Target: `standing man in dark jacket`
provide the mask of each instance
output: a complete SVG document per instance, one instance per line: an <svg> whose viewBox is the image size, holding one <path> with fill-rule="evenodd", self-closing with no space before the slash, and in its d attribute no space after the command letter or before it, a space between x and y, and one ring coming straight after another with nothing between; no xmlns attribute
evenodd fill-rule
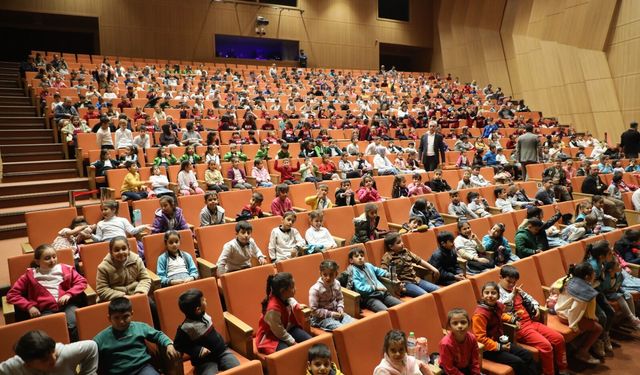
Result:
<svg viewBox="0 0 640 375"><path fill-rule="evenodd" d="M437 123L434 121L430 121L428 127L428 132L421 137L419 149L419 154L425 169L428 171L432 171L436 169L440 163L440 162L445 160L445 144L442 136L436 132Z"/></svg>
<svg viewBox="0 0 640 375"><path fill-rule="evenodd" d="M537 163L539 160L540 145L538 136L533 133L533 125L527 124L525 128L526 133L518 137L516 145L515 156L516 160L521 164L523 176L523 179L526 180L526 166L529 164Z"/></svg>
<svg viewBox="0 0 640 375"><path fill-rule="evenodd" d="M621 145L623 149L624 153L627 158L637 158L640 152L640 133L637 129L639 124L635 121L630 123L630 128L621 135Z"/></svg>

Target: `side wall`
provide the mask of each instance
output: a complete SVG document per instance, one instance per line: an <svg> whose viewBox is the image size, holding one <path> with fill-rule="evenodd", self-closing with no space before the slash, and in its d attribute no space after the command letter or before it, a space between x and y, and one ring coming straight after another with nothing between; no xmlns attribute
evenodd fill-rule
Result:
<svg viewBox="0 0 640 375"><path fill-rule="evenodd" d="M0 3L0 9L78 15L99 17L101 54L105 55L209 61L214 57L213 34L222 34L254 36L254 22L257 15L265 16L271 21L266 30L266 37L298 40L309 57L310 66L345 68L374 69L378 67L378 42L424 47L431 47L433 41L432 0L410 0L411 22L399 22L377 19L377 0L298 0L299 7L304 13L287 9L277 10L270 7L259 8L255 6L227 4L204 0L177 1L173 0L67 0L61 1L39 0L5 0Z"/></svg>

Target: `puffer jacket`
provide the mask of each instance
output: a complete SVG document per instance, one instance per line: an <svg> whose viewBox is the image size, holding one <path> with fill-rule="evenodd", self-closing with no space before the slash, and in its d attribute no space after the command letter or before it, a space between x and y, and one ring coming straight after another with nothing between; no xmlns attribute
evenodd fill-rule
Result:
<svg viewBox="0 0 640 375"><path fill-rule="evenodd" d="M174 216L173 220L168 217L160 208L155 210L154 220L152 226L152 233L163 233L169 230L177 230L190 229L184 217L182 209L178 207L174 207Z"/></svg>
<svg viewBox="0 0 640 375"><path fill-rule="evenodd" d="M351 242L352 244L359 243L365 243L368 241L373 240L377 238L377 233L376 233L380 218L379 216L376 216L374 225L372 226L366 216L366 213L362 213L361 215L353 219L354 227L355 231Z"/></svg>
<svg viewBox="0 0 640 375"><path fill-rule="evenodd" d="M113 260L111 254L107 254L98 267L97 273L96 290L98 297L101 301L109 301L116 298L139 293L148 294L151 287L151 279L148 274L144 264L141 258L136 254L130 253L124 264L120 265Z"/></svg>

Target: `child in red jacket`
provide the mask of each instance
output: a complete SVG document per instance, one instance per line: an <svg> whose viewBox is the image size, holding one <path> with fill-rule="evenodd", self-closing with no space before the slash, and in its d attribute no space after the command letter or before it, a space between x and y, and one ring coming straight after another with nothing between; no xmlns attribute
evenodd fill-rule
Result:
<svg viewBox="0 0 640 375"><path fill-rule="evenodd" d="M288 184L295 184L299 183L293 173L296 172L300 169L300 164L299 159L296 167L292 167L290 163L290 159L284 158L282 167L279 164L279 160L277 159L275 160L274 169L281 173L281 182Z"/></svg>
<svg viewBox="0 0 640 375"><path fill-rule="evenodd" d="M481 374L477 341L473 333L469 332L470 324L470 319L466 310L460 308L456 308L449 311L448 316L447 327L449 331L447 335L441 339L439 346L439 361L441 369L448 375L479 375Z"/></svg>
<svg viewBox="0 0 640 375"><path fill-rule="evenodd" d="M7 302L15 305L17 309L27 314L31 318L59 312L65 312L71 340L75 342L78 338L76 326L75 311L82 301L80 299L87 285L86 279L74 270L73 266L58 263L55 248L46 244L36 248L34 252L34 260L31 267L16 281L7 294Z"/></svg>

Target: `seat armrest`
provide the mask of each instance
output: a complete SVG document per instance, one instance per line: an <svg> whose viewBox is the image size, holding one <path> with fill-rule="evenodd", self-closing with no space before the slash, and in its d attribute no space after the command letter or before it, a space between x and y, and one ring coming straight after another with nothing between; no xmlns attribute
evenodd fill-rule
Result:
<svg viewBox="0 0 640 375"><path fill-rule="evenodd" d="M270 174L272 183L275 185L279 184L281 179L281 175L279 174Z"/></svg>
<svg viewBox="0 0 640 375"><path fill-rule="evenodd" d="M419 278L426 280L433 283L434 282L433 277L433 272L430 270L419 265L415 264L413 264L413 268Z"/></svg>
<svg viewBox="0 0 640 375"><path fill-rule="evenodd" d="M292 207L293 211L300 213L298 212L303 212L307 211L307 209L299 207L294 206Z"/></svg>
<svg viewBox="0 0 640 375"><path fill-rule="evenodd" d="M2 304L3 316L6 324L14 323L15 321L15 307L13 304L9 304L7 301L6 296L2 296Z"/></svg>
<svg viewBox="0 0 640 375"><path fill-rule="evenodd" d="M224 217L225 224L226 223L232 223L237 221L233 218L229 217Z"/></svg>
<svg viewBox="0 0 640 375"><path fill-rule="evenodd" d="M360 315L360 304L361 298L360 294L347 288L341 287L342 292L344 301L344 311L349 315L354 318L358 318Z"/></svg>
<svg viewBox="0 0 640 375"><path fill-rule="evenodd" d="M627 265L629 268L631 272L631 275L635 277L640 277L640 265L635 264L631 263L627 263Z"/></svg>
<svg viewBox="0 0 640 375"><path fill-rule="evenodd" d="M446 224L457 223L458 221L458 217L453 215L443 213L439 214L441 215L445 223Z"/></svg>
<svg viewBox="0 0 640 375"><path fill-rule="evenodd" d="M306 332L310 332L310 327L311 327L310 323L312 314L312 309L305 305L300 304L299 308L294 309L294 315L301 326Z"/></svg>
<svg viewBox="0 0 640 375"><path fill-rule="evenodd" d="M160 278L157 274L152 271L148 269L147 270L148 275L149 273L149 277L150 277L152 282L151 289L152 290L160 289L161 287L161 283Z"/></svg>
<svg viewBox="0 0 640 375"><path fill-rule="evenodd" d="M399 298L400 297L401 287L401 283L399 280L393 281L386 277L381 277L379 278L382 284L386 287L390 294L394 296Z"/></svg>
<svg viewBox="0 0 640 375"><path fill-rule="evenodd" d="M198 269L199 275L200 273L200 278L215 277L217 273L217 265L202 258L196 258Z"/></svg>
<svg viewBox="0 0 640 375"><path fill-rule="evenodd" d="M538 311L539 311L539 315L538 320L539 322L545 325L547 324L548 316L548 312L549 314L548 308L545 306L539 306Z"/></svg>
<svg viewBox="0 0 640 375"><path fill-rule="evenodd" d="M179 192L179 188L177 183L173 182L169 182L168 188L173 192L176 197L177 197L180 195Z"/></svg>
<svg viewBox="0 0 640 375"><path fill-rule="evenodd" d="M255 187L257 186L257 182L255 177L250 176L246 176L245 181L249 183L250 184Z"/></svg>
<svg viewBox="0 0 640 375"><path fill-rule="evenodd" d="M228 330L230 339L230 346L236 351L246 358L253 358L253 344L252 340L253 334L253 328L230 313L225 311L223 314Z"/></svg>
<svg viewBox="0 0 640 375"><path fill-rule="evenodd" d="M549 298L550 294L550 292L551 288L543 285L542 287L545 298L545 300Z"/></svg>
<svg viewBox="0 0 640 375"><path fill-rule="evenodd" d="M21 246L23 254L27 254L35 252L34 251L34 250L30 244L31 243L22 243Z"/></svg>
<svg viewBox="0 0 640 375"><path fill-rule="evenodd" d="M501 214L502 213L501 209L496 207L490 206L488 208L488 212L492 214L493 215Z"/></svg>
<svg viewBox="0 0 640 375"><path fill-rule="evenodd" d="M226 184L230 191L231 190L233 189L232 180L228 178L223 178L224 183Z"/></svg>
<svg viewBox="0 0 640 375"><path fill-rule="evenodd" d="M459 257L457 258L457 262L463 273L463 275L467 276L467 260Z"/></svg>
<svg viewBox="0 0 640 375"><path fill-rule="evenodd" d="M96 304L97 300L97 294L93 288L90 286L88 284L84 291L84 293L87 299L87 303L88 305L92 305Z"/></svg>
<svg viewBox="0 0 640 375"><path fill-rule="evenodd" d="M401 228L402 230L402 224L398 224L389 222L388 225L390 229L390 230L399 231Z"/></svg>
<svg viewBox="0 0 640 375"><path fill-rule="evenodd" d="M206 192L208 190L208 186L206 182L203 180L197 180L197 183L200 188L204 191Z"/></svg>
<svg viewBox="0 0 640 375"><path fill-rule="evenodd" d="M84 165L84 160L81 152L77 152L76 155L76 168L79 174L79 177L83 177L85 176ZM68 148L65 154L68 158ZM62 143L66 145L66 141Z"/></svg>
<svg viewBox="0 0 640 375"><path fill-rule="evenodd" d="M342 247L346 245L346 239L339 237L331 235L337 244L338 247Z"/></svg>

